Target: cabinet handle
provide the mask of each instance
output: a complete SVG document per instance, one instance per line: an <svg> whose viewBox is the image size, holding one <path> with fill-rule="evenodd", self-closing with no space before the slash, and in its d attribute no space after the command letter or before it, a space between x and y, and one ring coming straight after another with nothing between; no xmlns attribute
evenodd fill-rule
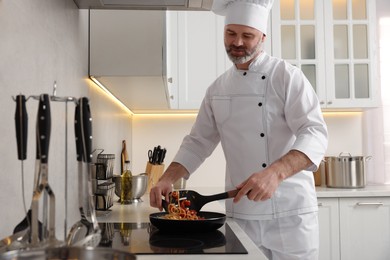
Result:
<svg viewBox="0 0 390 260"><path fill-rule="evenodd" d="M381 202L358 202L357 201L356 206L382 206L385 205Z"/></svg>
<svg viewBox="0 0 390 260"><path fill-rule="evenodd" d="M171 100L174 100L174 96L172 94L170 97Z"/></svg>
<svg viewBox="0 0 390 260"><path fill-rule="evenodd" d="M328 101L327 104L330 105L333 103L332 101Z"/></svg>
<svg viewBox="0 0 390 260"><path fill-rule="evenodd" d="M323 205L324 204L320 202L319 204L318 202L318 207L322 207Z"/></svg>
<svg viewBox="0 0 390 260"><path fill-rule="evenodd" d="M324 101L320 101L320 105L324 105L326 103Z"/></svg>
<svg viewBox="0 0 390 260"><path fill-rule="evenodd" d="M172 83L173 81L172 77L171 77L170 78L169 77L167 81L169 82L167 83Z"/></svg>

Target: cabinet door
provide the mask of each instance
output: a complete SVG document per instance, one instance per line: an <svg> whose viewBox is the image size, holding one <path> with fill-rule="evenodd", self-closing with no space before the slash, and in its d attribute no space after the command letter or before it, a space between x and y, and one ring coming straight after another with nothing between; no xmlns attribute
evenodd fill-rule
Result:
<svg viewBox="0 0 390 260"><path fill-rule="evenodd" d="M339 228L339 211L338 198L318 198L319 214L319 225L320 239L319 260L336 260L340 259Z"/></svg>
<svg viewBox="0 0 390 260"><path fill-rule="evenodd" d="M282 58L302 69L318 95L322 108L356 108L373 107L378 105L378 94L376 84L376 41L371 39L376 39L375 28L375 1L360 0L276 0L272 10L273 54Z"/></svg>
<svg viewBox="0 0 390 260"><path fill-rule="evenodd" d="M178 18L178 90L179 100L178 105L180 109L198 109L208 87L219 75L225 71L226 67L224 60L226 58L225 49L223 43L223 22L220 21L224 17L218 16L211 12L188 11L184 12L178 11Z"/></svg>
<svg viewBox="0 0 390 260"><path fill-rule="evenodd" d="M363 0L328 0L324 2L325 36L325 43L327 78L327 86L333 86L328 89L327 96L328 107L368 107L377 106L377 97L375 80L376 64L377 57L375 53L376 47L375 24L375 1Z"/></svg>
<svg viewBox="0 0 390 260"><path fill-rule="evenodd" d="M378 197L374 197L372 198L340 198L340 230L341 258L344 260L364 260L369 259L384 260L390 258L390 198Z"/></svg>
<svg viewBox="0 0 390 260"><path fill-rule="evenodd" d="M323 0L276 0L272 9L272 45L273 55L283 59L300 68L308 79L319 97L322 106L326 106L326 92L325 69L324 35L323 16Z"/></svg>

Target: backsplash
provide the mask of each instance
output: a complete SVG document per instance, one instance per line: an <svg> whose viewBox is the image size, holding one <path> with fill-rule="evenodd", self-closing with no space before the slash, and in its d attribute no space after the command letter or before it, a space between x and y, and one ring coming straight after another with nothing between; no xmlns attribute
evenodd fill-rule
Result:
<svg viewBox="0 0 390 260"><path fill-rule="evenodd" d="M195 120L196 115L135 115L133 118L133 135L132 148L133 152L132 161L132 168L134 173L140 173L145 171L145 167L147 160L147 150L158 144L167 148L167 153L165 161L165 169L172 160L180 146L182 140L186 134L188 134ZM361 112L342 112L337 113L324 113L324 117L328 127L329 137L329 143L326 155L337 156L342 152L348 152L355 156L364 154L363 149L363 137L362 116ZM222 149L219 144L214 152L187 182L187 187L209 187L224 186L225 165L225 161Z"/></svg>

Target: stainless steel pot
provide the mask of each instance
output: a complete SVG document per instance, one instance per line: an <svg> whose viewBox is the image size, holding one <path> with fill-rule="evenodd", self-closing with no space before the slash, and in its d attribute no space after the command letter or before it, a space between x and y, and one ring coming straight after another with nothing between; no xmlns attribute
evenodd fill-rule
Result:
<svg viewBox="0 0 390 260"><path fill-rule="evenodd" d="M371 156L351 156L351 154L340 153L339 157L330 156L332 157L325 157L325 163L326 185L327 187L336 188L361 188L365 187L366 183L365 162L371 158Z"/></svg>
<svg viewBox="0 0 390 260"><path fill-rule="evenodd" d="M20 251L22 250L10 251L0 255L0 259L5 260L32 260L61 259L83 259L87 260L106 259L115 259L132 260L136 259L136 255L126 252L117 250L110 248L93 248L63 247L58 248L53 248L39 249Z"/></svg>

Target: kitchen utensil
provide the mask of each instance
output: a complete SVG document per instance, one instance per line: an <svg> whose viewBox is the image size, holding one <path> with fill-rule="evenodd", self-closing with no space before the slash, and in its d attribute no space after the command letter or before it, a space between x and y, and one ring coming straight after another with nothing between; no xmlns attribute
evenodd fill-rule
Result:
<svg viewBox="0 0 390 260"><path fill-rule="evenodd" d="M18 159L23 162L27 157L27 143L28 121L28 117L26 107L26 99L24 95L18 95L16 98L16 103L15 122L17 142L18 152ZM15 227L13 231L13 235L23 230L28 229L31 225L31 204L29 209L24 219L19 223ZM38 140L37 138L36 154L36 161L34 174L33 185L33 192L37 189L39 183L39 179L40 157L38 150ZM39 239L42 239L42 223L43 222L39 221ZM27 235L27 231L22 234ZM22 173L23 171L23 164L22 166Z"/></svg>
<svg viewBox="0 0 390 260"><path fill-rule="evenodd" d="M372 158L371 156L352 156L348 153L340 153L338 157L335 156L325 157L326 184L328 187L335 188L361 188L365 187L366 183L365 166L365 162Z"/></svg>
<svg viewBox="0 0 390 260"><path fill-rule="evenodd" d="M89 105L89 101L85 96L78 101L78 108L75 113L75 118L76 146L81 153L76 157L79 162L79 175L83 176L78 180L81 181L81 186L82 196L80 205L81 224L88 226L87 232L84 236L77 233L78 227L81 227L80 223L75 225L74 232L71 230L67 239L67 244L77 246L90 246L95 247L99 244L101 237L101 232L96 217L95 209L92 195L91 174L90 166L92 159L92 119ZM87 220L87 215L91 219ZM84 167L87 170L84 172Z"/></svg>
<svg viewBox="0 0 390 260"><path fill-rule="evenodd" d="M148 159L149 163L154 164L162 164L164 160L166 152L166 148L162 149L160 145L157 145L159 146L153 148L153 152L152 150L148 150Z"/></svg>
<svg viewBox="0 0 390 260"><path fill-rule="evenodd" d="M58 248L52 248L38 249L22 251L18 250L8 252L0 256L0 259L5 260L35 260L58 259L81 259L86 260L107 259L130 260L136 259L135 255L124 251L121 251L110 248L90 248L68 247L62 247Z"/></svg>
<svg viewBox="0 0 390 260"><path fill-rule="evenodd" d="M138 202L142 202L141 198L145 193L147 188L148 180L148 176L144 173L138 175L132 176L132 192L131 199L130 203ZM115 193L119 198L121 194L121 176L117 175L113 175L113 180L115 184Z"/></svg>
<svg viewBox="0 0 390 260"><path fill-rule="evenodd" d="M213 201L226 199L235 197L237 194L239 190L233 190L213 195L202 195L195 191L191 190L181 190L177 191L174 191L179 193L179 200L185 199L190 201L190 205L187 207L191 210L196 210L194 211L199 212L204 205L208 203ZM172 196L172 193L170 193L169 198L171 203L177 203L177 199Z"/></svg>
<svg viewBox="0 0 390 260"><path fill-rule="evenodd" d="M49 246L53 247L62 245L62 242L56 239L55 234L55 196L48 182L48 163L49 147L51 127L50 102L49 95L45 94L40 95L37 121L38 129L37 127L38 148L40 160L40 168L39 172L40 176L40 184L34 192L32 204L31 208L32 212L31 225L31 247L44 246ZM49 220L49 228L46 240L46 234L43 234L43 238L41 242L38 233L39 224L38 226L38 216L39 202L40 198L43 194L47 194L49 197L49 204L44 203L43 208L44 215L47 211L48 212ZM43 229L46 230L45 225L43 225ZM49 207L49 213L47 210L48 205Z"/></svg>
<svg viewBox="0 0 390 260"><path fill-rule="evenodd" d="M226 215L222 213L203 211L205 212L200 211L197 215L204 218L200 220L177 220L167 219L163 217L169 213L163 212L153 213L149 215L149 219L152 225L153 225L161 231L165 232L174 233L195 233L211 231L215 230L221 227L225 223L226 219Z"/></svg>
<svg viewBox="0 0 390 260"><path fill-rule="evenodd" d="M115 160L115 154L107 154L99 153L97 157L96 164L96 179L101 180L106 180L112 178Z"/></svg>
<svg viewBox="0 0 390 260"><path fill-rule="evenodd" d="M25 242L23 241L25 237L28 237L28 229L24 229L24 230L17 232L7 237L0 240L0 254L1 254L8 251L17 250L21 249L25 247ZM1 255L0 258L1 260Z"/></svg>
<svg viewBox="0 0 390 260"><path fill-rule="evenodd" d="M115 184L107 181L98 185L95 194L95 206L96 210L107 210L111 207L113 206L113 199L115 187Z"/></svg>
<svg viewBox="0 0 390 260"><path fill-rule="evenodd" d="M26 107L26 99L24 95L18 95L16 98L15 124L16 130L17 143L18 153L18 159L22 161L26 159L27 157L27 143L28 121L28 117Z"/></svg>
<svg viewBox="0 0 390 260"><path fill-rule="evenodd" d="M76 105L75 110L74 126L76 145L76 158L78 162L78 196L79 210L81 219L72 226L69 232L66 240L68 246L72 245L78 241L82 240L83 238L87 236L90 225L89 221L86 218L85 214L86 210L84 208L84 197L86 196L86 192L84 190L84 186L85 179L83 171L83 149L82 138L81 121L82 121L80 113L80 105L79 101Z"/></svg>

